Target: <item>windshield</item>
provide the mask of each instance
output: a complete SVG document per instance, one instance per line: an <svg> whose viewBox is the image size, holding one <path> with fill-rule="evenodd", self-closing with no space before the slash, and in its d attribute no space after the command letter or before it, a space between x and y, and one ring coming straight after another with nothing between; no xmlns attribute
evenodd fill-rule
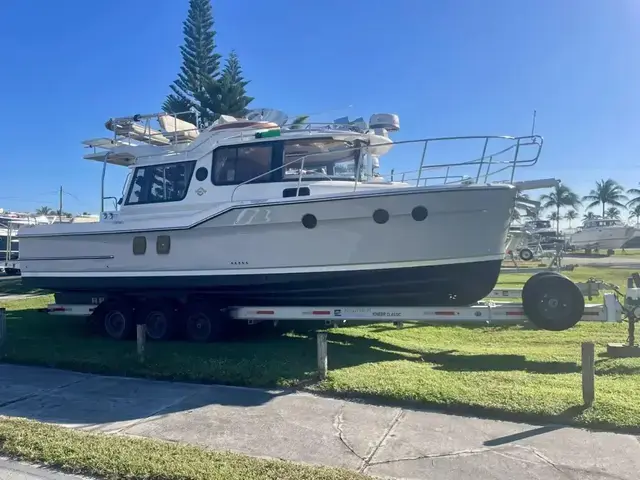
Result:
<svg viewBox="0 0 640 480"><path fill-rule="evenodd" d="M540 229L551 228L551 224L550 221L542 220L537 220L539 221L535 221L534 224L535 228Z"/></svg>

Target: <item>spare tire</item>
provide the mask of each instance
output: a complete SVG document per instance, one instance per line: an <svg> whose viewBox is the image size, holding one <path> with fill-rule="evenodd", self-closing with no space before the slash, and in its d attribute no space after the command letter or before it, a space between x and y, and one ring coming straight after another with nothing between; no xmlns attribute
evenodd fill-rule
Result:
<svg viewBox="0 0 640 480"><path fill-rule="evenodd" d="M522 300L524 312L530 321L539 328L552 331L562 331L573 327L580 321L584 313L585 303L582 293L576 284L569 279L554 272L543 272L533 276L526 282L522 292Z"/></svg>

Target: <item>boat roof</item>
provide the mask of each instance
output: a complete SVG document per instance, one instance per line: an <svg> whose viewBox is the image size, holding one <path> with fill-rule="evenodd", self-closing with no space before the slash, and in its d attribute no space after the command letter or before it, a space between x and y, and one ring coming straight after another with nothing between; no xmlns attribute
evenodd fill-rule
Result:
<svg viewBox="0 0 640 480"><path fill-rule="evenodd" d="M104 126L115 135L111 138L104 137L88 139L82 142L85 147L91 149L91 153L84 155L85 159L122 166L131 166L137 163L139 159L153 157L153 163L162 163L183 160L192 152L197 151L200 157L221 145L244 144L302 138L330 138L347 141L359 138L368 143L388 148L393 144L386 132L399 130L398 116L391 114L375 114L370 121L370 125L360 119L350 122L347 117L338 119L333 123L305 123L302 129L290 124L286 126L287 116L278 110L263 109L249 112L246 118L239 118L223 115L211 125L200 130L194 125L173 115L162 113L109 119ZM156 121L159 128L152 128L151 120Z"/></svg>

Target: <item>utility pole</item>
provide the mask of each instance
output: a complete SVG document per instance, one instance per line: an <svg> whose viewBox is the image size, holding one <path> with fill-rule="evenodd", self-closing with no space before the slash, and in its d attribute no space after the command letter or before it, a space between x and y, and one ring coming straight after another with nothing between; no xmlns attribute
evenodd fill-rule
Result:
<svg viewBox="0 0 640 480"><path fill-rule="evenodd" d="M59 222L62 223L62 217L63 199L63 188L64 187L60 186L59 193Z"/></svg>

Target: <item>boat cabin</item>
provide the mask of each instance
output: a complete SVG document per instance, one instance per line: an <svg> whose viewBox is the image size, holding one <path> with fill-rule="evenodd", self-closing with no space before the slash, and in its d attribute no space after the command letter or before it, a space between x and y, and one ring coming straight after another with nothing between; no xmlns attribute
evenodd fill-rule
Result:
<svg viewBox="0 0 640 480"><path fill-rule="evenodd" d="M594 219L585 221L580 229L602 228L620 227L625 225L619 220L617 219Z"/></svg>
<svg viewBox="0 0 640 480"><path fill-rule="evenodd" d="M189 142L175 130L168 130L166 117L160 124L166 133L167 146L158 137L159 131L141 126L127 119L111 119L106 127L123 136L127 125L127 138L95 139L82 142L95 150L84 158L128 167L131 171L118 204L127 209L160 203L207 204L235 201L284 198L314 194L347 192L352 191L356 182L391 183L383 181L377 171L380 156L388 152L394 144L388 137L388 131L398 131L399 123L396 115L374 115L366 130L348 123L342 127L330 126L314 129L296 129L283 127L271 120L272 114L260 119L236 119L224 116L217 123L191 136ZM142 142L146 132L154 138L153 142Z"/></svg>
<svg viewBox="0 0 640 480"><path fill-rule="evenodd" d="M533 220L525 223L525 228L532 230L545 230L552 229L551 221L547 220Z"/></svg>

